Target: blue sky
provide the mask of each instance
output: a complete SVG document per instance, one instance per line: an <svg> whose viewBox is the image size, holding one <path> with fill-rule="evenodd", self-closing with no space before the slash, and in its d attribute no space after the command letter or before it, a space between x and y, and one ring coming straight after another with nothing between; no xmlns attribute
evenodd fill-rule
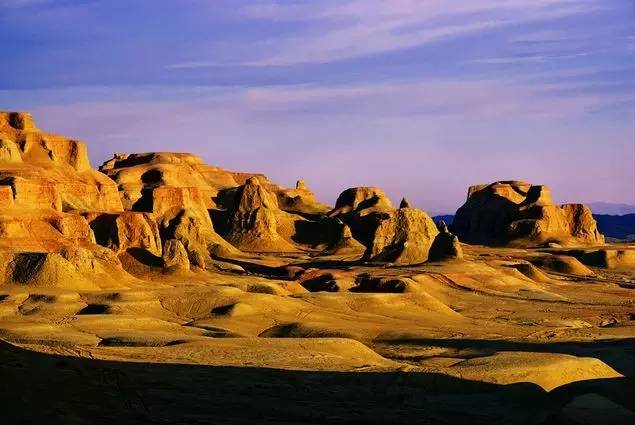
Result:
<svg viewBox="0 0 635 425"><path fill-rule="evenodd" d="M452 212L463 202L468 185L502 179L522 179L551 186L556 201L602 201L635 203L635 3L631 0L217 0L107 0L0 0L0 109L31 111L42 128L86 140L95 166L115 152L162 150L198 152L209 163L240 170L265 172L274 181L288 185L304 177L322 200L331 203L345 187L374 184L385 189L396 203L402 195L432 213Z"/></svg>

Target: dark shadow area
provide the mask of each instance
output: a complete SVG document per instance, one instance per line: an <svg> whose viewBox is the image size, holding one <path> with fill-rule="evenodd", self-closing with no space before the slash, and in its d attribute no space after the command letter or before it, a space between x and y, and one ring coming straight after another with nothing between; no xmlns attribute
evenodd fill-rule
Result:
<svg viewBox="0 0 635 425"><path fill-rule="evenodd" d="M297 371L242 367L220 367L174 364L156 364L93 360L30 352L0 341L0 368L2 379L0 394L3 422L9 424L182 424L456 424L526 423L533 416L549 416L552 408L545 392L536 385L525 383L504 386L460 379L439 374L392 372L324 372Z"/></svg>
<svg viewBox="0 0 635 425"><path fill-rule="evenodd" d="M324 245L335 242L337 235L337 228L335 222L331 220L311 221L296 220L294 223L295 231L292 240L297 243L309 245L313 247L320 245Z"/></svg>
<svg viewBox="0 0 635 425"><path fill-rule="evenodd" d="M503 385L486 383L425 372L344 372L298 371L248 367L231 367L110 361L40 354L15 347L0 340L0 400L3 423L20 424L40 423L57 424L370 424L560 424L559 411L575 396L592 393L599 394L633 410L635 386L632 378L591 380L572 383L548 393L532 383ZM496 341L422 339L403 341L407 343L508 350L596 354L601 359L618 370L621 363L608 354L615 343L622 349L613 351L617 353L633 349L634 339L613 342L537 344Z"/></svg>
<svg viewBox="0 0 635 425"><path fill-rule="evenodd" d="M591 357L599 359L626 377L635 378L635 338L587 342L564 342L546 343L519 341L501 340L454 339L414 338L405 338L403 339L392 339L384 341L393 344L397 344L431 346L473 350L479 352L479 356L486 356L502 351L512 351L533 352L566 354L581 357Z"/></svg>
<svg viewBox="0 0 635 425"><path fill-rule="evenodd" d="M149 267L153 267L162 268L164 265L163 259L146 250L142 248L129 248L125 251L128 254L138 262L145 266Z"/></svg>
<svg viewBox="0 0 635 425"><path fill-rule="evenodd" d="M289 270L286 266L268 266L244 260L240 260L235 258L226 258L211 254L213 259L219 261L240 266L245 270L245 272L267 278L274 278L277 280L295 280L295 274L291 276Z"/></svg>
<svg viewBox="0 0 635 425"><path fill-rule="evenodd" d="M141 196L132 206L132 211L143 212L152 212L153 208L153 198L152 194L154 189L141 189Z"/></svg>

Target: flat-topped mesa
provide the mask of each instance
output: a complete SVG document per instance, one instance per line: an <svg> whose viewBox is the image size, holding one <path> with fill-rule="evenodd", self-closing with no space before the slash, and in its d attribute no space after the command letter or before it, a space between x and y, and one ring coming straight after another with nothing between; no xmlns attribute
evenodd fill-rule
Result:
<svg viewBox="0 0 635 425"><path fill-rule="evenodd" d="M86 145L79 141L40 131L35 124L30 114L14 112L0 112L0 186L7 186L11 188L14 200L12 207L19 210L26 210L89 211L121 211L122 207L115 183L106 176L90 167Z"/></svg>
<svg viewBox="0 0 635 425"><path fill-rule="evenodd" d="M477 185L469 188L467 202L457 211L452 228L461 240L470 243L490 245L507 245L523 247L538 246L549 243L555 243L563 245L579 245L604 244L604 237L598 230L589 208L581 204L556 205L553 201L549 189L542 185L534 185L519 181L501 181L486 185Z"/></svg>
<svg viewBox="0 0 635 425"><path fill-rule="evenodd" d="M207 209L231 209L231 205L226 205L227 196L226 192L245 184L248 179L255 177L271 192L281 199L281 209L293 212L297 211L309 213L324 212L329 208L318 203L311 192L305 187L286 189L272 183L262 174L237 172L206 164L199 156L187 153L156 152L130 154L119 153L102 165L100 170L117 182L124 209L151 212L153 202L152 190L157 187L195 188L199 191Z"/></svg>

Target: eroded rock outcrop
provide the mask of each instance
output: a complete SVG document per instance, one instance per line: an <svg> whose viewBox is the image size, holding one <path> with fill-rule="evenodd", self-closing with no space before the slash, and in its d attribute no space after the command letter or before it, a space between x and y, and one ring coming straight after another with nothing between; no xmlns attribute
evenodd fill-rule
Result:
<svg viewBox="0 0 635 425"><path fill-rule="evenodd" d="M374 233L371 244L369 245L365 255L370 261L378 261L399 264L413 264L422 263L428 260L429 252L433 242L439 233L436 226L430 217L423 211L413 208L400 208L384 215Z"/></svg>
<svg viewBox="0 0 635 425"><path fill-rule="evenodd" d="M190 266L189 255L182 242L177 239L168 239L163 245L163 255L164 267L175 270L187 271L190 270Z"/></svg>
<svg viewBox="0 0 635 425"><path fill-rule="evenodd" d="M493 245L536 246L551 243L566 245L587 244L604 244L604 238L599 232L590 211L585 205L571 204L561 206L554 204L549 190L546 186L534 185L518 181L501 181L487 185L470 186L466 203L457 211L453 225L453 230L461 240L470 243Z"/></svg>
<svg viewBox="0 0 635 425"><path fill-rule="evenodd" d="M236 204L231 214L230 229L226 237L230 242L241 250L267 252L286 252L296 250L293 246L278 233L278 226L275 211L279 209L276 196L270 193L265 189L257 178L252 177L238 190Z"/></svg>
<svg viewBox="0 0 635 425"><path fill-rule="evenodd" d="M382 190L376 187L358 187L347 189L339 195L334 208L328 214L329 217L336 218L341 220L350 227L354 238L366 246L370 246L374 234L382 218L394 211L394 208L390 200Z"/></svg>
<svg viewBox="0 0 635 425"><path fill-rule="evenodd" d="M162 255L162 244L157 223L152 215L148 213L143 213L128 211L119 214L96 213L87 214L86 217L95 234L95 238L100 245L108 248L119 254L131 249L141 249L159 257Z"/></svg>
<svg viewBox="0 0 635 425"><path fill-rule="evenodd" d="M79 141L40 131L29 114L13 112L0 112L0 187L7 186L11 188L14 200L12 207L23 210L90 211L121 211L122 207L117 191L117 185L106 176L90 167L86 145Z"/></svg>

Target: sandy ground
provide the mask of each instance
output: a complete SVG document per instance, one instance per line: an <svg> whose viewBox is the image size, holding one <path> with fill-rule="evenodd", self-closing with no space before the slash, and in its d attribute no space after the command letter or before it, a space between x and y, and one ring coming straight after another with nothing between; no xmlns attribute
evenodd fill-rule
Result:
<svg viewBox="0 0 635 425"><path fill-rule="evenodd" d="M79 291L21 286L0 288L0 361L2 413L7 423L122 424L344 423L535 424L635 424L635 270L592 269L593 276L527 265L538 251L466 247L466 260L409 267L383 267L354 263L345 258L278 257L246 259L242 264L248 272L165 274L145 269L143 279L115 290ZM309 292L296 280L281 277L274 267L297 264L317 275L330 272L339 285L340 292ZM399 279L406 284L403 293L349 292L356 277L362 274Z"/></svg>

